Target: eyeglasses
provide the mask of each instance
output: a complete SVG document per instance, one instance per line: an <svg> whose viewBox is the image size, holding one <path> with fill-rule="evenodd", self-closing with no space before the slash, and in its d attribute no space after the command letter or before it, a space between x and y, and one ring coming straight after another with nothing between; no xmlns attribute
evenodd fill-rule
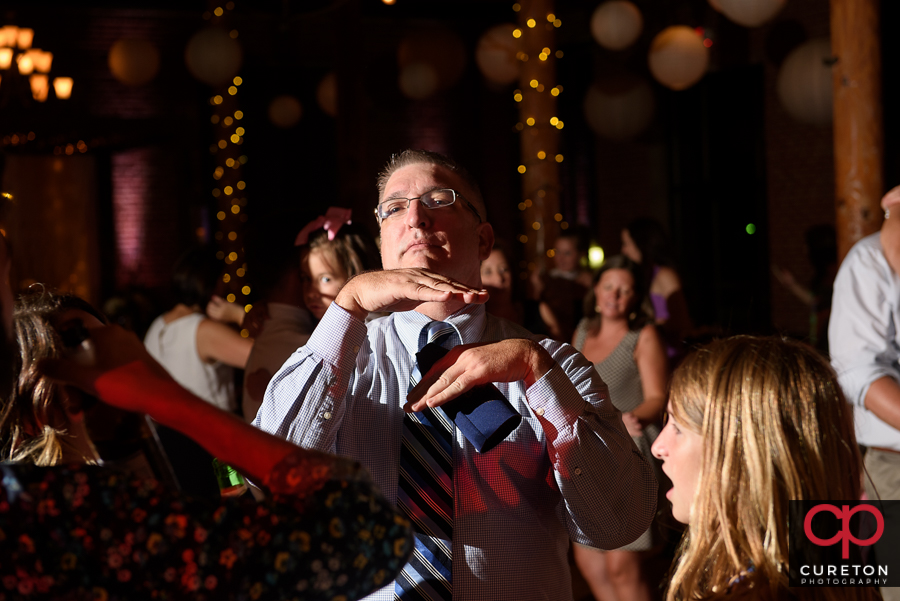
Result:
<svg viewBox="0 0 900 601"><path fill-rule="evenodd" d="M452 189L436 189L414 198L391 198L379 203L375 210L375 213L379 223L391 217L401 217L406 213L412 201L417 200L427 209L436 209L448 207L455 203L459 197L477 218L479 223L483 221L475 206L458 192Z"/></svg>

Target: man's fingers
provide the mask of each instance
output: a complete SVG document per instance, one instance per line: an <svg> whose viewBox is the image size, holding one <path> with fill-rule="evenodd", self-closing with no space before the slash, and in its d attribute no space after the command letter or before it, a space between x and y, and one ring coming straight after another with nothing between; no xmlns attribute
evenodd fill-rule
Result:
<svg viewBox="0 0 900 601"><path fill-rule="evenodd" d="M417 269L412 271L419 273L421 283L431 283L435 288L449 290L452 292L473 293L473 294L484 293L485 289L470 287L444 275L425 269Z"/></svg>
<svg viewBox="0 0 900 601"><path fill-rule="evenodd" d="M404 408L407 411L415 412L423 409L427 406L434 407L438 406L456 398L474 387L477 383L465 369L454 363L448 354L436 364L408 394L407 403ZM449 360L451 363L445 370L441 364Z"/></svg>

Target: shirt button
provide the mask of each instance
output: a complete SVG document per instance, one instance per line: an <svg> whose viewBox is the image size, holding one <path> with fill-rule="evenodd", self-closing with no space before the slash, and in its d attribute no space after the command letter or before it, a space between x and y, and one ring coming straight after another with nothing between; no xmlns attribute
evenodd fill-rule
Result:
<svg viewBox="0 0 900 601"><path fill-rule="evenodd" d="M575 468L574 472L576 475L580 475L582 472L581 468Z"/></svg>
<svg viewBox="0 0 900 601"><path fill-rule="evenodd" d="M327 420L331 419L332 415L332 413L327 411L323 413L322 416L325 420Z"/></svg>
<svg viewBox="0 0 900 601"><path fill-rule="evenodd" d="M356 353L358 353L360 349L360 347L358 346L354 346L353 348L353 352Z"/></svg>
<svg viewBox="0 0 900 601"><path fill-rule="evenodd" d="M543 416L545 411L544 408L537 408L535 411L536 415L541 416Z"/></svg>

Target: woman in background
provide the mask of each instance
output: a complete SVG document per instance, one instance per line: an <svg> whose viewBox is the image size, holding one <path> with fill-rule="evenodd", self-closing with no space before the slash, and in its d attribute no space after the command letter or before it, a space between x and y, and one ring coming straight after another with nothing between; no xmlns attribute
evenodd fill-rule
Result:
<svg viewBox="0 0 900 601"><path fill-rule="evenodd" d="M201 398L222 409L233 412L237 410L233 368L244 369L253 343L252 339L242 337L235 329L206 315L203 311L211 301L220 270L220 264L209 249L195 248L185 253L177 262L174 270L172 287L175 299L174 307L157 318L150 326L144 340L149 353L170 373L177 382Z"/></svg>
<svg viewBox="0 0 900 601"><path fill-rule="evenodd" d="M622 254L608 258L596 275L593 288L585 303L586 317L579 323L572 344L592 363L609 388L610 398L616 408L623 412L623 419L638 448L653 465L650 447L659 430L657 425L665 403L665 389L667 374L667 361L664 349L652 321L642 308L645 295L640 283L638 265ZM604 601L653 599L652 588L642 562L662 543L655 523L635 542L616 550L602 551L578 545L573 546L576 563L595 596Z"/></svg>
<svg viewBox="0 0 900 601"><path fill-rule="evenodd" d="M176 264L173 276L172 288L176 303L174 307L154 320L143 339L150 355L160 363L179 384L214 406L229 412L237 412L234 368L244 369L253 344L253 339L242 337L236 329L206 315L203 310L210 302L220 272L221 264L209 249L198 247L185 252ZM165 427L159 427L158 433L179 482L185 491L198 496L217 498L219 489L212 467L212 457L188 437Z"/></svg>
<svg viewBox="0 0 900 601"><path fill-rule="evenodd" d="M742 336L714 342L688 356L674 373L669 396L668 421L652 448L673 485L667 494L675 519L688 525L677 554L666 595L667 601L694 599L814 600L879 599L876 588L789 588L788 503L793 500L837 501L860 498L862 463L854 432L852 412L828 363L809 346L788 340Z"/></svg>

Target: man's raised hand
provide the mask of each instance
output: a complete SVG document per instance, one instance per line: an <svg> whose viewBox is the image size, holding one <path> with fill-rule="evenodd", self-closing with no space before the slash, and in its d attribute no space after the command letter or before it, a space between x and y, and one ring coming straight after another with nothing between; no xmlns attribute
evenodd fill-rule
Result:
<svg viewBox="0 0 900 601"><path fill-rule="evenodd" d="M413 310L423 303L457 301L468 304L480 304L486 302L489 295L484 289L478 289L467 286L447 277L426 269L412 268L365 272L350 279L339 293L335 300L338 305L361 319L365 319L369 312Z"/></svg>

